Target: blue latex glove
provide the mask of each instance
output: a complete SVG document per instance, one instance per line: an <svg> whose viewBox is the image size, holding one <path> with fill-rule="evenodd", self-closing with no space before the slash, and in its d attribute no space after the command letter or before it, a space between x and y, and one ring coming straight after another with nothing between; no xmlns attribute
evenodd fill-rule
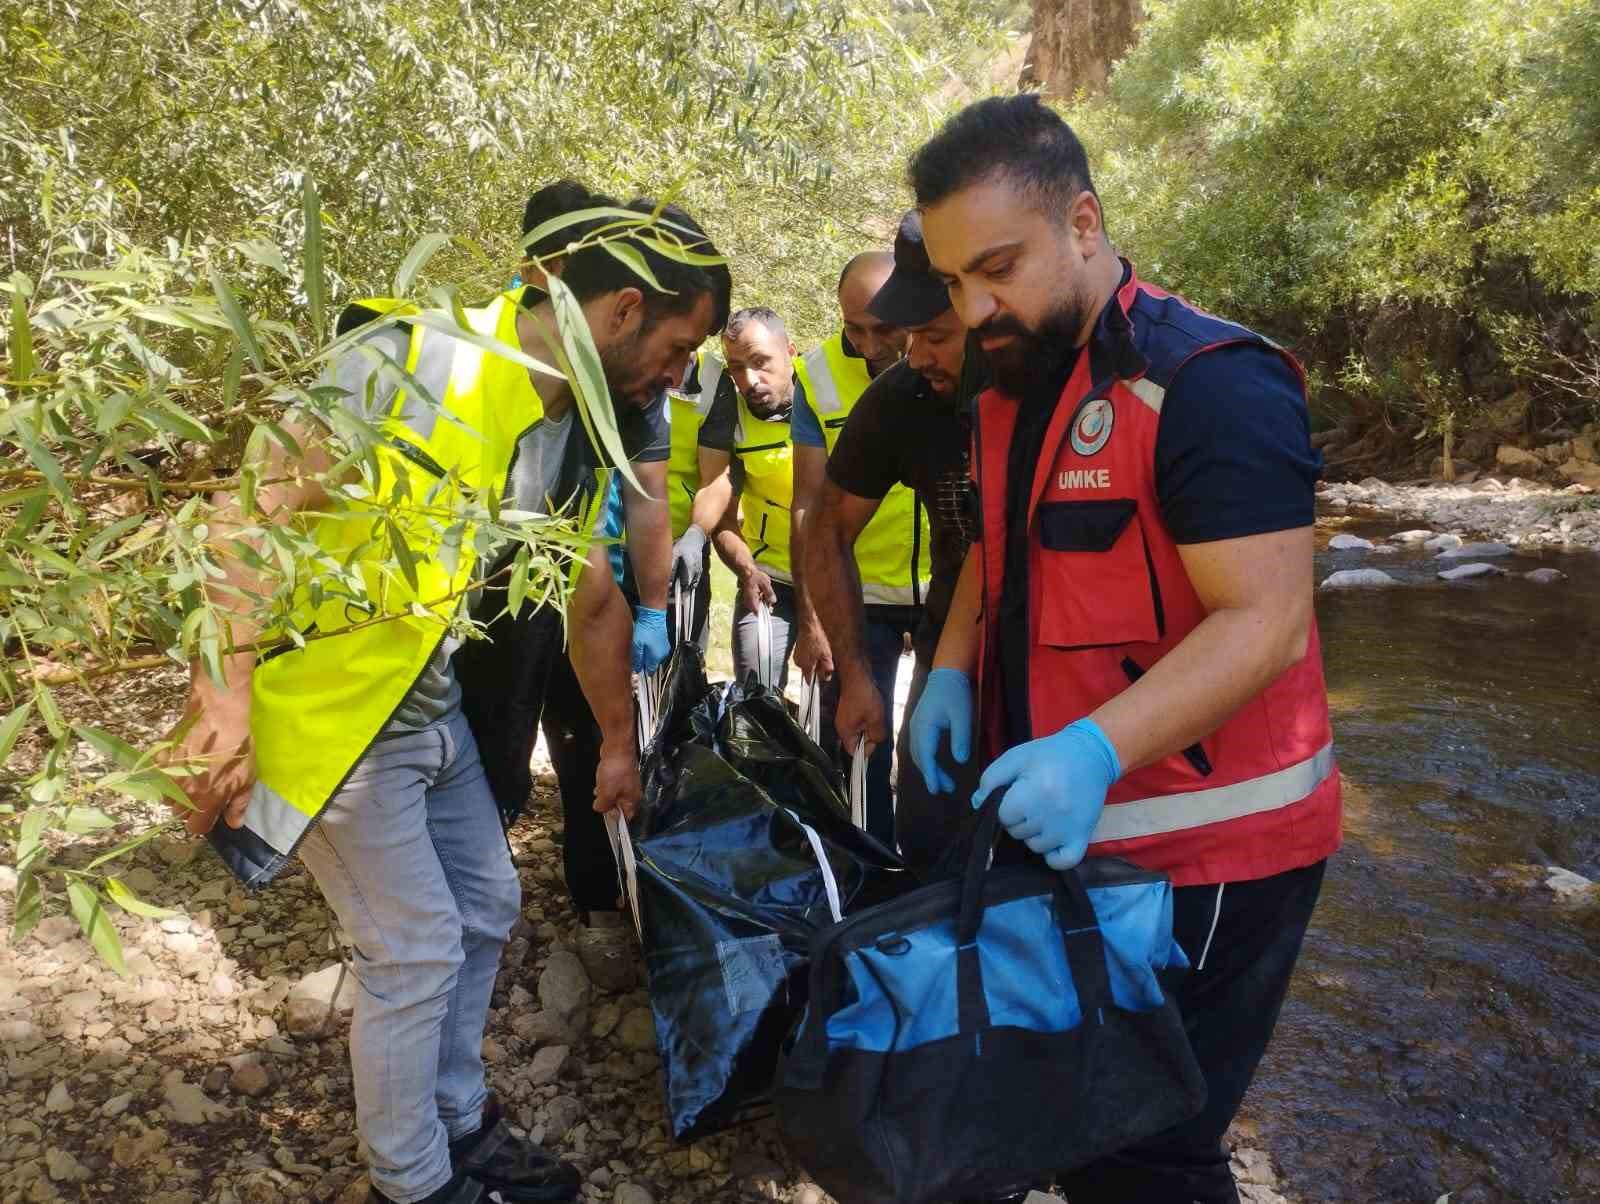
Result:
<svg viewBox="0 0 1600 1204"><path fill-rule="evenodd" d="M668 657L670 650L666 611L640 606L636 612L631 648L632 669L636 672L652 672Z"/></svg>
<svg viewBox="0 0 1600 1204"><path fill-rule="evenodd" d="M952 756L957 763L965 765L970 755L973 723L972 685L968 675L954 668L937 668L931 671L911 720L910 746L913 759L931 794L949 793L955 789L955 783L937 763L937 752L942 734L949 731Z"/></svg>
<svg viewBox="0 0 1600 1204"><path fill-rule="evenodd" d="M981 776L971 804L977 809L995 790L1010 787L999 809L999 819L1013 837L1044 857L1051 869L1070 869L1083 860L1091 834L1103 808L1108 788L1122 775L1117 751L1096 723L1084 717L1052 735L1014 747L991 763Z"/></svg>

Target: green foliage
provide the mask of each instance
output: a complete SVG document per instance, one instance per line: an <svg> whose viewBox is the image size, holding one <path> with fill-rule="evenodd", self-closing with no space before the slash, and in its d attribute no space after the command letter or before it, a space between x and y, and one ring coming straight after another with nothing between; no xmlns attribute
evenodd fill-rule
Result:
<svg viewBox="0 0 1600 1204"><path fill-rule="evenodd" d="M1070 115L1091 148L1112 234L1149 273L1199 301L1290 340L1311 362L1326 408L1382 406L1397 423L1439 429L1444 419L1527 383L1572 385L1556 405L1580 395L1582 370L1600 351L1600 3L1584 0L1155 0L1140 44L1118 68L1105 99L1078 104Z"/></svg>
<svg viewBox="0 0 1600 1204"><path fill-rule="evenodd" d="M507 570L511 605L563 604L563 570L578 541L570 527L501 508L498 499L445 488L418 499L380 472L375 433L316 381L352 338L331 338L330 321L352 298L415 297L425 324L459 334L461 309L497 292L519 267L521 207L531 190L564 175L625 198L640 193L684 203L733 262L737 304L773 304L805 338L836 325L831 284L843 260L892 229L906 151L930 130L966 75L984 66L996 37L994 0L882 5L831 0L618 0L582 5L529 0L420 5L389 0L318 4L305 0L23 0L0 8L0 720L0 814L19 872L13 937L24 935L49 906L67 906L109 965L122 965L111 909L158 917L115 873L117 861L163 829L129 824L110 797L183 805L184 768L77 717L107 676L193 662L216 678L234 640L218 556L237 555L257 574L260 593L227 598L264 632L257 647L301 644L320 635L297 627L297 598L342 598L385 623L388 583L416 583L419 546L518 547ZM334 431L329 511L358 532L341 546L378 549L378 579L318 543L310 526L269 524L255 503L271 448L296 452L287 417L316 419ZM501 349L533 370L567 377L591 439L619 447L606 384L579 309L556 283L555 365ZM471 639L478 631L443 598L413 608ZM233 497L250 523L222 539L212 529L220 499ZM610 246L621 226L589 238Z"/></svg>

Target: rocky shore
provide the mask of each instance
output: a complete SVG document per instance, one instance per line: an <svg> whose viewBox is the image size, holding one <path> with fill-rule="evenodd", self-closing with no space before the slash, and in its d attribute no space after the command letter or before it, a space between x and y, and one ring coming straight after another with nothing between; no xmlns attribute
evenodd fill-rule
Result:
<svg viewBox="0 0 1600 1204"><path fill-rule="evenodd" d="M366 1197L345 1045L352 984L342 972L333 922L308 874L295 865L265 893L247 895L203 844L165 835L139 849L118 872L144 899L185 913L158 921L115 912L129 973L122 979L103 965L70 915L53 914L17 946L9 942L15 871L0 873L0 1201L108 1200L162 1204L269 1204L299 1200L359 1204ZM786 1156L767 1122L682 1147L673 1144L665 1123L651 1014L643 987L613 993L591 983L574 951L574 927L561 884L559 808L551 775L542 772L534 805L510 838L524 889L524 911L504 961L484 1046L491 1082L515 1125L581 1167L585 1201L633 1204L782 1201L821 1204L828 1198ZM110 687L94 701L61 692L63 701L128 739L147 739L169 722L181 697L176 673ZM1246 1111L1234 1164L1250 1204L1284 1204L1270 1155L1242 1143L1253 1129ZM94 836L94 849L109 848L161 818L159 811L130 803L108 805L120 825ZM90 851L81 843L62 861L84 860Z"/></svg>
<svg viewBox="0 0 1600 1204"><path fill-rule="evenodd" d="M1519 550L1592 550L1600 548L1600 489L1581 483L1554 485L1511 476L1486 476L1464 483L1394 484L1370 477L1354 483L1329 483L1318 492L1319 511L1328 517L1378 515L1412 523L1432 534L1453 535L1465 541L1499 542Z"/></svg>

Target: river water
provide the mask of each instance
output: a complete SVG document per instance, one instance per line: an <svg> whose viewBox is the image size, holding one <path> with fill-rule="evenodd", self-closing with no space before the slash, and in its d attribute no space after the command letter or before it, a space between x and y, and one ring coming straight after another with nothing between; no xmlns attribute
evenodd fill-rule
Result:
<svg viewBox="0 0 1600 1204"><path fill-rule="evenodd" d="M1503 867L1520 863L1562 866L1600 880L1600 555L1515 557L1497 562L1511 568L1560 567L1571 579L1550 587L1507 578L1445 584L1432 576L1440 566L1419 550L1383 558L1327 551L1320 531L1317 580L1337 568L1378 567L1408 582L1404 588L1321 593L1318 606L1338 754L1345 780L1345 847L1334 859L1277 1035L1244 1108L1244 1128L1278 1159L1288 1195L1304 1201L1451 1201L1600 1201L1600 909L1562 907L1543 888L1507 882ZM1337 528L1378 540L1399 527L1374 519Z"/></svg>

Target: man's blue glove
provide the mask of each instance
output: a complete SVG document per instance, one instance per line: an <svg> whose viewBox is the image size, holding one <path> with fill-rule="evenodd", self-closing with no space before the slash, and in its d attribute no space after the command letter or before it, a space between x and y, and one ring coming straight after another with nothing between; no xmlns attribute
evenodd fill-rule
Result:
<svg viewBox="0 0 1600 1204"><path fill-rule="evenodd" d="M999 819L1010 835L1043 856L1051 869L1071 869L1083 859L1090 837L1102 811L1108 789L1122 774L1116 749L1095 722L1084 717L1052 735L1015 746L991 763L981 776L971 803L977 809L996 790L1009 787L999 809Z"/></svg>
<svg viewBox="0 0 1600 1204"><path fill-rule="evenodd" d="M641 606L637 609L631 644L632 669L636 672L651 673L669 656L670 650L666 611Z"/></svg>
<svg viewBox="0 0 1600 1204"><path fill-rule="evenodd" d="M671 579L680 581L685 591L692 593L699 583L705 567L704 551L707 543L706 533L697 525L692 524L672 545Z"/></svg>
<svg viewBox="0 0 1600 1204"><path fill-rule="evenodd" d="M965 765L971 753L973 718L972 684L967 674L952 668L936 668L931 671L911 720L910 746L913 759L930 792L937 795L952 792L956 785L937 763L937 753L941 736L948 731L952 756L957 763Z"/></svg>

